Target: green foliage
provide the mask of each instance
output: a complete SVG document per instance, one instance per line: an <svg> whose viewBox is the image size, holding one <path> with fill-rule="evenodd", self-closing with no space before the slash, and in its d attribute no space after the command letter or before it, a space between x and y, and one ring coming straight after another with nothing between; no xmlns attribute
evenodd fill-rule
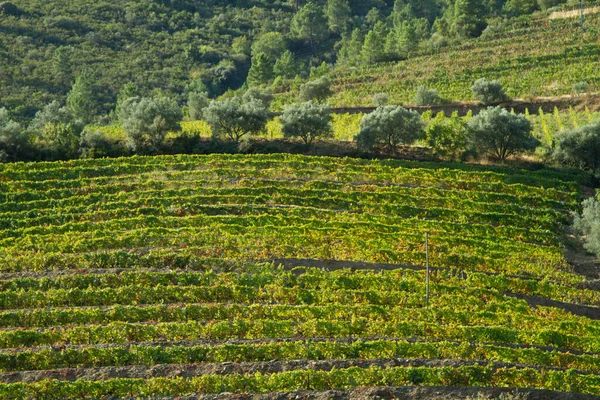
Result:
<svg viewBox="0 0 600 400"><path fill-rule="evenodd" d="M413 100L414 104L418 106L425 106L436 105L441 104L442 100L439 93L436 89L428 89L424 86L418 86L415 96Z"/></svg>
<svg viewBox="0 0 600 400"><path fill-rule="evenodd" d="M502 84L499 80L495 80L491 81L484 78L481 78L475 81L471 89L474 98L478 100L485 105L491 105L496 103L500 103L509 100L509 98L504 91Z"/></svg>
<svg viewBox="0 0 600 400"><path fill-rule="evenodd" d="M314 100L318 102L323 102L334 93L332 91L330 88L331 85L329 80L327 77L323 77L317 80L308 82L304 84L300 88L299 99L304 102Z"/></svg>
<svg viewBox="0 0 600 400"><path fill-rule="evenodd" d="M503 11L510 16L519 16L529 14L538 9L538 0L508 0L503 7Z"/></svg>
<svg viewBox="0 0 600 400"><path fill-rule="evenodd" d="M254 135L258 134L264 130L269 119L269 113L265 106L263 101L254 98L249 101L242 101L242 99L237 98L226 99L211 102L204 113L204 117L211 128L215 138L225 137L238 143L241 138L247 135Z"/></svg>
<svg viewBox="0 0 600 400"><path fill-rule="evenodd" d="M462 151L466 149L468 136L467 123L464 119L460 118L456 112L448 119L443 112L439 112L429 123L426 128L426 139L429 146L437 153L445 156L449 155L454 159Z"/></svg>
<svg viewBox="0 0 600 400"><path fill-rule="evenodd" d="M280 120L283 125L282 130L284 137L289 138L301 138L305 144L309 145L313 143L315 139L322 138L329 138L333 137L331 111L329 106L315 103L310 101L299 104L294 104L285 108Z"/></svg>
<svg viewBox="0 0 600 400"><path fill-rule="evenodd" d="M565 165L572 166L589 170L597 173L600 166L600 121L596 121L591 124L576 128L559 132L555 138L554 158L560 163Z"/></svg>
<svg viewBox="0 0 600 400"><path fill-rule="evenodd" d="M181 131L182 112L175 102L167 98L142 98L134 97L126 100L121 106L119 117L122 122L122 127L126 135L128 148L134 152L139 153L153 153L159 151L164 142L167 133L171 131Z"/></svg>
<svg viewBox="0 0 600 400"><path fill-rule="evenodd" d="M294 57L293 53L287 50L277 60L274 65L273 69L275 76L280 77L287 79L293 79L297 75L300 70L299 66Z"/></svg>
<svg viewBox="0 0 600 400"><path fill-rule="evenodd" d="M86 128L81 134L79 145L79 150L83 158L113 157L125 155L124 149L103 131L98 129Z"/></svg>
<svg viewBox="0 0 600 400"><path fill-rule="evenodd" d="M262 53L266 54L272 62L273 62L283 54L287 49L287 42L284 36L277 32L269 32L259 36L251 45L251 55L254 57Z"/></svg>
<svg viewBox="0 0 600 400"><path fill-rule="evenodd" d="M326 38L328 33L327 26L327 19L323 11L322 7L311 1L310 1L301 8L292 19L291 28L291 32L296 38L308 41L313 49L314 49L315 44Z"/></svg>
<svg viewBox="0 0 600 400"><path fill-rule="evenodd" d="M266 53L258 53L252 57L252 62L247 79L248 85L252 87L259 86L270 82L274 77L273 68L274 64Z"/></svg>
<svg viewBox="0 0 600 400"><path fill-rule="evenodd" d="M362 62L366 64L371 64L383 61L386 59L387 55L385 51L385 44L388 31L386 24L380 21L375 24L373 29L366 35L361 52Z"/></svg>
<svg viewBox="0 0 600 400"><path fill-rule="evenodd" d="M32 154L27 154L30 149L29 137L21 126L17 123L11 120L7 110L4 108L0 108L0 162L4 162L17 161L25 159Z"/></svg>
<svg viewBox="0 0 600 400"><path fill-rule="evenodd" d="M529 151L533 150L537 147L538 143L531 134L532 128L530 123L525 117L512 114L506 110L500 107L491 107L482 111L468 122L469 138L470 146L476 151L499 160L504 160L509 157L525 151Z"/></svg>
<svg viewBox="0 0 600 400"><path fill-rule="evenodd" d="M203 116L204 109L208 106L209 102L207 94L203 92L199 93L195 92L190 92L188 96L188 111L190 119L195 121L202 120Z"/></svg>
<svg viewBox="0 0 600 400"><path fill-rule="evenodd" d="M384 93L375 93L377 94L373 95L372 101L374 106L379 107L388 105L389 101L389 97Z"/></svg>
<svg viewBox="0 0 600 400"><path fill-rule="evenodd" d="M344 34L348 29L351 19L351 11L348 0L327 0L327 4L326 11L328 22L329 30L335 33L340 34Z"/></svg>
<svg viewBox="0 0 600 400"><path fill-rule="evenodd" d="M266 90L262 91L256 88L250 88L243 94L242 99L245 103L250 102L254 100L259 101L267 109L269 109L272 101L273 101L273 95L270 89L268 87Z"/></svg>
<svg viewBox="0 0 600 400"><path fill-rule="evenodd" d="M456 0L454 4L454 12L452 24L452 29L455 35L462 38L475 37L479 36L487 26L485 19L486 13L484 2L477 0Z"/></svg>
<svg viewBox="0 0 600 400"><path fill-rule="evenodd" d="M78 150L79 138L83 127L78 120L77 122L67 107L62 107L56 100L37 113L29 128L37 137L37 144L42 150L50 153L50 157L60 159L77 157Z"/></svg>
<svg viewBox="0 0 600 400"><path fill-rule="evenodd" d="M581 213L574 213L573 229L583 242L584 248L595 255L600 257L600 202L598 196L583 200Z"/></svg>
<svg viewBox="0 0 600 400"><path fill-rule="evenodd" d="M342 45L338 53L338 59L337 61L339 65L345 65L354 66L360 64L364 39L363 35L360 29L356 28L352 32L350 36L345 38L342 42Z"/></svg>
<svg viewBox="0 0 600 400"><path fill-rule="evenodd" d="M78 76L70 92L68 93L66 102L69 110L75 118L85 123L91 122L96 113L97 104L96 103L96 90L94 87L92 77L89 73L85 72Z"/></svg>
<svg viewBox="0 0 600 400"><path fill-rule="evenodd" d="M377 144L385 145L389 151L394 151L401 144L408 145L412 144L423 136L423 125L419 114L413 111L410 111L400 106L387 106L377 108L373 113L367 114L362 118L359 134L354 138L360 148L371 149Z"/></svg>
<svg viewBox="0 0 600 400"><path fill-rule="evenodd" d="M589 92L590 88L589 82L581 81L576 83L572 86L574 92L577 94L581 94Z"/></svg>

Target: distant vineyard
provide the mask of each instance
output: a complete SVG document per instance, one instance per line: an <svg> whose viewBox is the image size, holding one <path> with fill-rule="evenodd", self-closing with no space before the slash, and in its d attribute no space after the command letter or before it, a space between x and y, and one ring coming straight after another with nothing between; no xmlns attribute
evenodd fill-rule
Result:
<svg viewBox="0 0 600 400"><path fill-rule="evenodd" d="M27 164L21 163L0 165L0 398L87 398L143 396L179 396L187 394L293 392L301 390L345 389L362 386L492 386L547 389L600 395L600 326L595 306L600 305L600 292L587 288L583 277L575 275L562 254L561 234L582 198L579 187L589 179L581 172L545 169L536 171L470 165L326 158L282 155L239 156L235 155L138 157ZM371 267L363 270L306 268L308 261L328 260L349 266L352 261ZM431 301L425 304L425 232L430 233ZM530 307L534 299L543 306Z"/></svg>

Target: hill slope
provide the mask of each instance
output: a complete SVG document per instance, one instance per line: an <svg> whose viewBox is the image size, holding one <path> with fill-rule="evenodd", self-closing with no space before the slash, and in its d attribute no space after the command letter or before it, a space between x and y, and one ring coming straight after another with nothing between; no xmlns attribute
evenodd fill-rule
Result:
<svg viewBox="0 0 600 400"><path fill-rule="evenodd" d="M578 207L583 174L547 170L531 171L463 165L271 155L267 156L206 156L142 157L1 166L0 239L0 348L0 398L42 397L167 396L223 392L250 393L340 390L363 386L492 386L538 388L600 395L600 312L600 292L587 289L585 279L574 273L563 257L560 239L568 211ZM430 232L432 272L430 305L425 304L424 232Z"/></svg>

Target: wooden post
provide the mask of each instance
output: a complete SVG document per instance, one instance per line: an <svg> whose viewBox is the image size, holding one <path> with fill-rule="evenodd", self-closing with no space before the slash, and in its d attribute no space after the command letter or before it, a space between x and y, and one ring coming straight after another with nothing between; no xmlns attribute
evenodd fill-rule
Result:
<svg viewBox="0 0 600 400"><path fill-rule="evenodd" d="M584 17L583 4L583 0L580 0L580 10L581 28L583 34L585 32L584 23Z"/></svg>
<svg viewBox="0 0 600 400"><path fill-rule="evenodd" d="M426 307L428 307L429 303L429 288L430 276L429 255L429 248L428 237L428 233L425 234L426 244Z"/></svg>

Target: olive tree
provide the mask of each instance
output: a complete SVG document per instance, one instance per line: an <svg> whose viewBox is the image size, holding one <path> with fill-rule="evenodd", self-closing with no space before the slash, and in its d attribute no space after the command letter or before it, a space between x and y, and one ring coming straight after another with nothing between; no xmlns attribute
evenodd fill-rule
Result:
<svg viewBox="0 0 600 400"><path fill-rule="evenodd" d="M299 137L308 145L312 144L316 138L329 138L333 137L331 111L329 105L321 105L311 101L299 104L295 104L285 107L284 111L280 118L280 120L283 125L282 130L284 137L288 138L293 137Z"/></svg>
<svg viewBox="0 0 600 400"><path fill-rule="evenodd" d="M386 106L378 108L373 112L364 116L361 121L359 134L354 138L358 146L365 149L371 149L377 144L383 144L391 151L395 150L398 145L403 144L412 144L417 140L423 136L424 130L423 124L420 115L416 112L408 110L400 106Z"/></svg>
<svg viewBox="0 0 600 400"><path fill-rule="evenodd" d="M424 86L419 86L413 99L414 104L418 106L424 106L437 105L441 103L442 101L438 91L435 89L428 89Z"/></svg>
<svg viewBox="0 0 600 400"><path fill-rule="evenodd" d="M134 97L124 101L120 109L120 113L119 117L122 122L122 127L126 135L128 148L135 152L140 153L154 152L158 151L164 142L167 134L172 131L177 132L181 130L181 123L183 115L180 107L173 101L167 98L144 98Z"/></svg>
<svg viewBox="0 0 600 400"><path fill-rule="evenodd" d="M53 158L72 158L77 156L80 135L83 129L83 124L75 119L73 115L67 107L62 107L58 101L54 101L46 106L41 110L37 112L35 117L29 126L29 131L33 134L37 141L40 148L48 153Z"/></svg>
<svg viewBox="0 0 600 400"><path fill-rule="evenodd" d="M495 104L510 100L510 99L504 91L502 84L499 80L493 80L491 81L484 78L476 80L471 89L474 97L474 98L480 101L482 104L487 105Z"/></svg>
<svg viewBox="0 0 600 400"><path fill-rule="evenodd" d="M324 101L333 94L332 90L330 88L331 85L329 80L326 76L321 78L314 81L311 81L301 85L299 99L302 101L307 101L314 100L318 102L322 102Z"/></svg>
<svg viewBox="0 0 600 400"><path fill-rule="evenodd" d="M0 162L9 161L17 161L23 159L27 154L29 147L29 137L21 126L21 125L10 119L8 112L5 108L0 108Z"/></svg>
<svg viewBox="0 0 600 400"><path fill-rule="evenodd" d="M188 103L187 101L189 118L195 121L203 119L203 110L207 107L209 103L207 94L204 92L190 92L188 96Z"/></svg>
<svg viewBox="0 0 600 400"><path fill-rule="evenodd" d="M218 138L225 137L236 142L246 135L254 135L264 131L270 115L263 102L256 99L252 99L246 102L239 98L233 98L217 101L213 101L206 109L204 113L205 120L210 126L213 133L213 137Z"/></svg>
<svg viewBox="0 0 600 400"><path fill-rule="evenodd" d="M499 160L504 160L511 156L524 151L534 150L539 143L532 135L532 129L531 124L525 116L512 114L506 110L500 107L491 107L482 111L468 122L468 128L469 134L468 138L470 146L477 152Z"/></svg>
<svg viewBox="0 0 600 400"><path fill-rule="evenodd" d="M596 172L600 166L600 121L597 121L592 124L569 130L562 131L558 133L555 139L555 147L553 156L559 162L564 165L576 167Z"/></svg>
<svg viewBox="0 0 600 400"><path fill-rule="evenodd" d="M574 217L573 228L576 234L582 239L584 248L598 256L600 256L600 202L598 196L583 200L581 214L574 213Z"/></svg>

